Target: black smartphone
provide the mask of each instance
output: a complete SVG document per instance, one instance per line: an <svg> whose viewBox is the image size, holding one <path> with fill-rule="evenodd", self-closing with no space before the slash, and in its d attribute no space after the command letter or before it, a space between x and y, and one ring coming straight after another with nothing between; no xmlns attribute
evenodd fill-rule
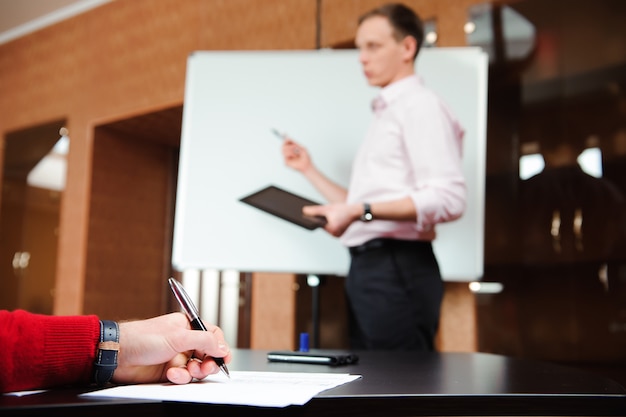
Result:
<svg viewBox="0 0 626 417"><path fill-rule="evenodd" d="M341 351L319 350L312 350L307 352L295 351L274 351L268 352L267 357L268 361L273 362L299 363L306 364L317 364L334 366L354 364L358 362L358 355L349 352Z"/></svg>

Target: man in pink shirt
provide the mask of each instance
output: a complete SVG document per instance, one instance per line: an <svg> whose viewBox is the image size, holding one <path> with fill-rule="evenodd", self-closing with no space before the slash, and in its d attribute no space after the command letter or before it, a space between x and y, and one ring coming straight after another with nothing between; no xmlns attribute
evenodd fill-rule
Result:
<svg viewBox="0 0 626 417"><path fill-rule="evenodd" d="M349 188L343 188L318 171L304 147L290 139L285 140L282 151L286 164L304 175L328 201L327 205L304 207L305 214L326 216L326 231L339 238L350 250L351 264L346 283L350 320L350 337L352 348L433 350L443 292L443 285L437 261L432 250L436 224L458 219L465 210L466 188L461 166L463 129L444 103L426 86L415 72L415 61L423 39L422 21L412 10L401 4L387 4L360 17L356 41L364 74L370 85L381 87L380 93L372 105L374 113L370 127L353 164Z"/></svg>

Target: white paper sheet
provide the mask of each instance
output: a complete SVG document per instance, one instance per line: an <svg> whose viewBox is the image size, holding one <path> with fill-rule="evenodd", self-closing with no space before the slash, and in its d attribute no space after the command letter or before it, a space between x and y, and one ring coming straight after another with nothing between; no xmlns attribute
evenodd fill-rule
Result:
<svg viewBox="0 0 626 417"><path fill-rule="evenodd" d="M220 404L242 405L266 407L285 407L291 405L303 405L320 392L359 379L360 375L329 373L252 372L232 371L230 380L221 373L209 376L204 380L184 385L164 384L147 384L120 386L87 393L82 395L90 397L110 397L132 399L142 399Z"/></svg>
<svg viewBox="0 0 626 417"><path fill-rule="evenodd" d="M24 396L33 395L45 392L48 390L29 390L27 391L18 391L5 393L2 395L9 396L13 396L20 397Z"/></svg>

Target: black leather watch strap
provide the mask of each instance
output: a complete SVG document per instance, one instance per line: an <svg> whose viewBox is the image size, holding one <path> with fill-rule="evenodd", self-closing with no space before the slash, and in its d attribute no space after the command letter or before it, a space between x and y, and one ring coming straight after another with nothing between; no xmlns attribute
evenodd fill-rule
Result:
<svg viewBox="0 0 626 417"><path fill-rule="evenodd" d="M373 215L371 211L371 205L368 203L363 203L363 213L360 218L361 221L368 222L372 220L373 220Z"/></svg>
<svg viewBox="0 0 626 417"><path fill-rule="evenodd" d="M118 322L106 320L100 320L100 336L96 358L94 365L94 382L98 385L102 386L110 381L117 366L117 360L119 348L119 331Z"/></svg>

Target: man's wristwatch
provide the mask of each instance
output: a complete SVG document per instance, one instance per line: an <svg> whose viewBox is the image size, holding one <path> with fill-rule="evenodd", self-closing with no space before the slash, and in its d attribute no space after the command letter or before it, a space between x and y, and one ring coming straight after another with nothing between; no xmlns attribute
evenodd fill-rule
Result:
<svg viewBox="0 0 626 417"><path fill-rule="evenodd" d="M371 211L371 205L368 203L364 203L363 206L363 213L360 218L361 221L368 222L372 220L373 220L373 215Z"/></svg>
<svg viewBox="0 0 626 417"><path fill-rule="evenodd" d="M119 348L119 328L116 321L100 320L100 335L96 358L94 365L94 381L97 385L102 386L106 384L110 381L117 366L117 359Z"/></svg>

